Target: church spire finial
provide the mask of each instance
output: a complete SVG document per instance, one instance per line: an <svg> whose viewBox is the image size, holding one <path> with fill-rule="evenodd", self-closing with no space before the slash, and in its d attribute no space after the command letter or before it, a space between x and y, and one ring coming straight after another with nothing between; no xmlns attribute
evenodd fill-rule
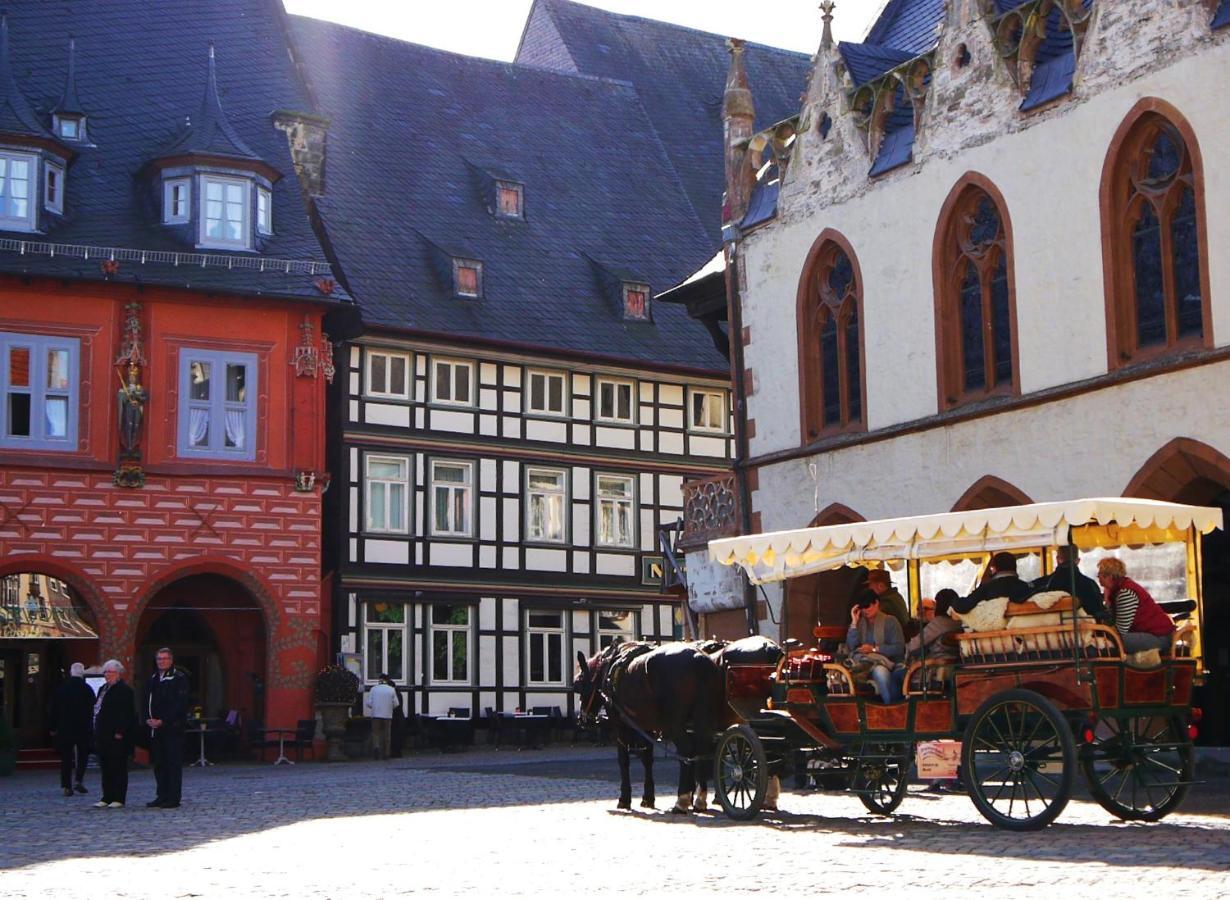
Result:
<svg viewBox="0 0 1230 900"><path fill-rule="evenodd" d="M835 0L823 0L819 6L822 13L823 27L821 46L822 49L828 49L832 48L834 42L832 32L832 28L833 12L836 6Z"/></svg>

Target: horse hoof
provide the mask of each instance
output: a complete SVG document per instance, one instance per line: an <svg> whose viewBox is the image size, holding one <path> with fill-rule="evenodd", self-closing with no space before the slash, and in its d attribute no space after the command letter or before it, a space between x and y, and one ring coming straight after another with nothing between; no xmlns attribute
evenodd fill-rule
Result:
<svg viewBox="0 0 1230 900"><path fill-rule="evenodd" d="M669 810L670 814L677 815L690 815L693 810L676 805Z"/></svg>
<svg viewBox="0 0 1230 900"><path fill-rule="evenodd" d="M764 811L774 812L778 812L778 807L776 803L764 803L762 807Z"/></svg>
<svg viewBox="0 0 1230 900"><path fill-rule="evenodd" d="M650 809L655 809L655 801L652 799L644 799L639 803L640 807Z"/></svg>
<svg viewBox="0 0 1230 900"><path fill-rule="evenodd" d="M622 810L631 810L631 800L620 800L617 804L617 809Z"/></svg>

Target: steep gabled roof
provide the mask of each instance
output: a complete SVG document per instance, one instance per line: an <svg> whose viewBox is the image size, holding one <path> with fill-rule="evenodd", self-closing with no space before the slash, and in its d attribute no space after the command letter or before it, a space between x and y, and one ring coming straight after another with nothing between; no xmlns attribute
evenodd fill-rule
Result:
<svg viewBox="0 0 1230 900"><path fill-rule="evenodd" d="M197 113L189 117L183 130L161 150L159 156L169 156L183 154L204 154L246 161L262 161L259 156L242 139L230 123L222 107L218 93L214 45L210 43L208 47L204 93ZM241 60L236 60L235 65L242 65Z"/></svg>
<svg viewBox="0 0 1230 900"><path fill-rule="evenodd" d="M885 46L908 52L912 57L923 53L935 46L945 14L947 0L890 0L875 23L869 31L864 43Z"/></svg>
<svg viewBox="0 0 1230 900"><path fill-rule="evenodd" d="M844 42L839 43L838 48L856 86L860 86L891 70L902 63L913 58L914 54L907 51L885 46Z"/></svg>
<svg viewBox="0 0 1230 900"><path fill-rule="evenodd" d="M325 297L314 284L324 268L305 264L325 259L295 177L283 177L273 188L274 234L264 240L261 254L211 250L219 265L176 265L159 254L196 252L160 223L160 206L142 166L177 137L186 113L196 116L202 102L203 64L210 42L219 48L215 90L224 105L232 136L223 136L236 150L244 148L283 174L294 172L286 136L273 125L273 110L314 111L287 51L284 14L277 0L211 0L207 3L149 3L144 0L41 0L9 5L12 71L21 73L21 85L40 124L51 110L38 108L65 96L68 41L76 34L74 83L90 105L89 144L73 144L77 156L67 170L64 214L46 234L0 232L0 271L100 280L99 254L21 252L22 242L35 241L82 247L126 248L152 252L134 260L123 257L111 281L171 285L244 295L264 294L321 301L346 299L341 289ZM300 264L260 267L265 258Z"/></svg>
<svg viewBox="0 0 1230 900"><path fill-rule="evenodd" d="M317 204L330 240L368 325L540 346L577 354L600 354L648 363L721 370L726 364L683 308L656 304L652 323L627 322L613 303L604 273L630 272L656 292L678 282L712 255L715 244L696 216L632 85L457 55L314 20L292 17L292 37L324 114L330 120L328 186ZM473 301L455 297L438 263L442 251L481 260L484 297ZM484 182L493 174L524 185L524 220L506 220L492 216ZM720 194L721 178L708 187Z"/></svg>
<svg viewBox="0 0 1230 900"><path fill-rule="evenodd" d="M722 191L724 183L724 155L721 103L730 60L724 36L658 21L613 13L566 0L535 0L517 54L517 62L632 83L676 170L686 194L715 245L720 241ZM748 42L744 58L755 103L758 130L798 113L811 64L809 56Z"/></svg>

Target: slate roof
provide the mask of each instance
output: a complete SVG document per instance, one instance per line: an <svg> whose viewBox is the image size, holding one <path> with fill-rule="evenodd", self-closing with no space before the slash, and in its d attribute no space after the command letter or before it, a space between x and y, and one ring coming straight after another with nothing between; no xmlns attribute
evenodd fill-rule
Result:
<svg viewBox="0 0 1230 900"><path fill-rule="evenodd" d="M1230 25L1230 0L1222 0L1215 12L1214 17L1211 22L1211 29L1218 29Z"/></svg>
<svg viewBox="0 0 1230 900"><path fill-rule="evenodd" d="M721 200L724 184L724 154L721 106L730 59L724 36L648 19L616 14L566 0L535 0L517 53L517 62L633 83L647 115L657 131L686 192L715 247L720 242ZM811 65L809 56L747 42L744 58L756 109L757 131L798 113Z"/></svg>
<svg viewBox="0 0 1230 900"><path fill-rule="evenodd" d="M842 41L837 45L856 87L860 86L880 76L906 61L913 58L915 54L892 47L853 43Z"/></svg>
<svg viewBox="0 0 1230 900"><path fill-rule="evenodd" d="M39 119L17 84L14 76L11 55L7 15L0 22L0 133L52 139L51 133Z"/></svg>
<svg viewBox="0 0 1230 900"><path fill-rule="evenodd" d="M838 48L856 86L860 86L884 74L907 60L931 50L936 45L945 14L946 0L889 0L863 42L840 42Z"/></svg>
<svg viewBox="0 0 1230 900"><path fill-rule="evenodd" d="M98 257L19 253L19 242L41 241L80 246L194 253L160 225L160 199L143 187L142 167L177 137L187 117L198 117L206 87L207 51L211 42L217 47L217 87L228 122L239 142L284 176L273 187L274 231L259 256L290 261L324 261L324 252L311 227L284 135L273 126L271 114L280 109L313 113L313 105L287 54L284 13L278 0L211 0L207 3L161 3L152 8L146 0L41 0L9 5L8 22L14 80L42 129L49 127L51 110L65 95L70 35L75 35L75 100L88 117L88 145L65 143L77 153L66 174L65 214L45 235L0 231L0 271L102 280ZM227 259L259 259L256 254L210 250L221 265L194 266L124 259L111 281L163 284L244 295L258 294L328 301L346 299L339 289L327 298L314 286L318 276L297 269L291 272L225 267Z"/></svg>
<svg viewBox="0 0 1230 900"><path fill-rule="evenodd" d="M291 36L323 113L329 120L327 191L317 202L327 234L367 325L538 345L578 354L593 353L660 364L724 371L725 362L684 308L654 303L651 323L625 322L621 314L617 272L634 275L655 293L682 280L712 256L717 244L680 189L679 176L635 89L629 84L458 55L311 19L292 17ZM445 265L448 253L483 261L483 298L476 300L454 298ZM489 213L487 183L497 176L524 184L524 221L501 220ZM721 169L706 185L716 199L722 188Z"/></svg>

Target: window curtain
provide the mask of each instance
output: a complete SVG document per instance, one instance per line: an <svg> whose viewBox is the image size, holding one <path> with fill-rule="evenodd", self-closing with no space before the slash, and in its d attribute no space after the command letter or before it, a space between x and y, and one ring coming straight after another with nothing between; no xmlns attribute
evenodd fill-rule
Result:
<svg viewBox="0 0 1230 900"><path fill-rule="evenodd" d="M246 446L245 441L246 418L244 410L227 410L225 414L225 421L227 446L242 449Z"/></svg>
<svg viewBox="0 0 1230 900"><path fill-rule="evenodd" d="M209 422L209 410L204 408L191 408L189 423L189 441L191 446L206 446L208 442Z"/></svg>
<svg viewBox="0 0 1230 900"><path fill-rule="evenodd" d="M68 405L66 399L50 397L45 401L46 432L45 437L50 438L67 438L67 413Z"/></svg>

